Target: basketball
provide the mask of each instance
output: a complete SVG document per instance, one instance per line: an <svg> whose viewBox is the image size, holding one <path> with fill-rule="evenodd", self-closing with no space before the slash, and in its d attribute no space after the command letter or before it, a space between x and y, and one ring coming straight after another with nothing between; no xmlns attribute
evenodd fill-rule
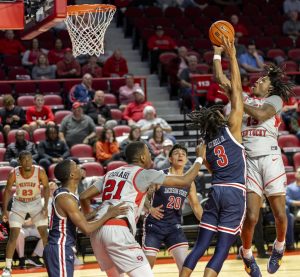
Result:
<svg viewBox="0 0 300 277"><path fill-rule="evenodd" d="M212 24L209 30L209 38L213 45L220 46L222 45L222 35L228 37L229 41L231 42L234 40L235 32L233 27L229 22L222 20L218 21L217 21Z"/></svg>

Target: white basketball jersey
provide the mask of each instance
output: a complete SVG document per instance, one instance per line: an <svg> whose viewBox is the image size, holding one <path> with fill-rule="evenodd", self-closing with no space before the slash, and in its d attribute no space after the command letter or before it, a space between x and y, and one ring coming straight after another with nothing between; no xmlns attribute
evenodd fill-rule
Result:
<svg viewBox="0 0 300 277"><path fill-rule="evenodd" d="M278 96L270 96L272 97L257 99L259 98L244 97L244 103L254 107L260 107L266 103L272 105L276 111L276 115L269 119L261 122L256 119L245 113L243 117L242 132L243 142L247 155L251 157L263 156L266 155L281 154L280 148L279 148L277 140L278 134L278 128L281 122L280 117L280 113L283 104L282 99Z"/></svg>
<svg viewBox="0 0 300 277"><path fill-rule="evenodd" d="M40 182L39 179L40 167L38 166L33 165L34 170L33 171L32 175L28 178L23 177L20 170L20 167L16 167L15 170L15 175L16 179L15 183L16 187L16 199L25 202L29 202L34 200L41 196Z"/></svg>
<svg viewBox="0 0 300 277"><path fill-rule="evenodd" d="M141 192L137 187L135 181L136 177L143 169L138 166L128 165L130 166L124 166L109 172L105 175L102 185L102 198L103 204L101 208L97 214L97 218L101 218L106 212L110 204L111 205L117 205L122 202L126 202L126 205L129 206L129 210L126 216L130 225L131 230L134 235L136 232L136 222L137 222L144 204L146 192Z"/></svg>

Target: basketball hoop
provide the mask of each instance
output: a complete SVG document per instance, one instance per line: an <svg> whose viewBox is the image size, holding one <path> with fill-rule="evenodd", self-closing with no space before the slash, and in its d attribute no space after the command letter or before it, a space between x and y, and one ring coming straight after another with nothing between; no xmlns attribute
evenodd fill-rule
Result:
<svg viewBox="0 0 300 277"><path fill-rule="evenodd" d="M77 5L67 6L67 16L65 20L66 25L71 39L73 51L73 55L76 57L82 54L94 55L99 56L100 54L104 54L104 36L105 32L111 21L116 10L116 7L112 5L100 4L85 4L81 5Z"/></svg>

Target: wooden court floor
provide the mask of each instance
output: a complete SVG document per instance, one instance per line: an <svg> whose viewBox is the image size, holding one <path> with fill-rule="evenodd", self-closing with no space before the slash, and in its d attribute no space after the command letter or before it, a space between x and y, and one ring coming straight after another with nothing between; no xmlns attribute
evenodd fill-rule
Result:
<svg viewBox="0 0 300 277"><path fill-rule="evenodd" d="M279 271L273 276L280 277L300 277L300 252L292 252L285 255L282 265ZM228 259L225 263L219 276L222 277L239 277L248 276L243 269L243 265L241 260L236 260L234 255L230 255ZM174 277L178 276L178 272L177 268L172 259L165 259L163 258L158 260L155 266L153 271L155 277ZM95 263L88 263L81 266L77 266L74 276L77 277L102 277L107 276L101 272L97 264ZM19 277L44 277L48 276L44 269L40 269L32 268L33 269L19 270L13 270L13 276ZM206 264L209 257L204 257L203 260L205 261L198 262L197 266L192 276L202 276L204 268ZM267 259L256 259L259 265L263 276L272 276L267 273Z"/></svg>

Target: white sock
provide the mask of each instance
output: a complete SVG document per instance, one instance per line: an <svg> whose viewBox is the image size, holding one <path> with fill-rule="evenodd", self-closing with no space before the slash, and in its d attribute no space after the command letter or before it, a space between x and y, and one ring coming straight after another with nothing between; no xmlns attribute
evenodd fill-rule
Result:
<svg viewBox="0 0 300 277"><path fill-rule="evenodd" d="M5 258L7 259L4 261L6 261L6 265L5 266L10 269L11 269L12 265L12 259Z"/></svg>
<svg viewBox="0 0 300 277"><path fill-rule="evenodd" d="M252 259L251 258L253 255L251 247L250 249L244 249L242 246L242 250L244 258L248 259Z"/></svg>
<svg viewBox="0 0 300 277"><path fill-rule="evenodd" d="M281 242L279 242L276 238L275 243L275 249L278 251L283 251L284 249L285 241Z"/></svg>

